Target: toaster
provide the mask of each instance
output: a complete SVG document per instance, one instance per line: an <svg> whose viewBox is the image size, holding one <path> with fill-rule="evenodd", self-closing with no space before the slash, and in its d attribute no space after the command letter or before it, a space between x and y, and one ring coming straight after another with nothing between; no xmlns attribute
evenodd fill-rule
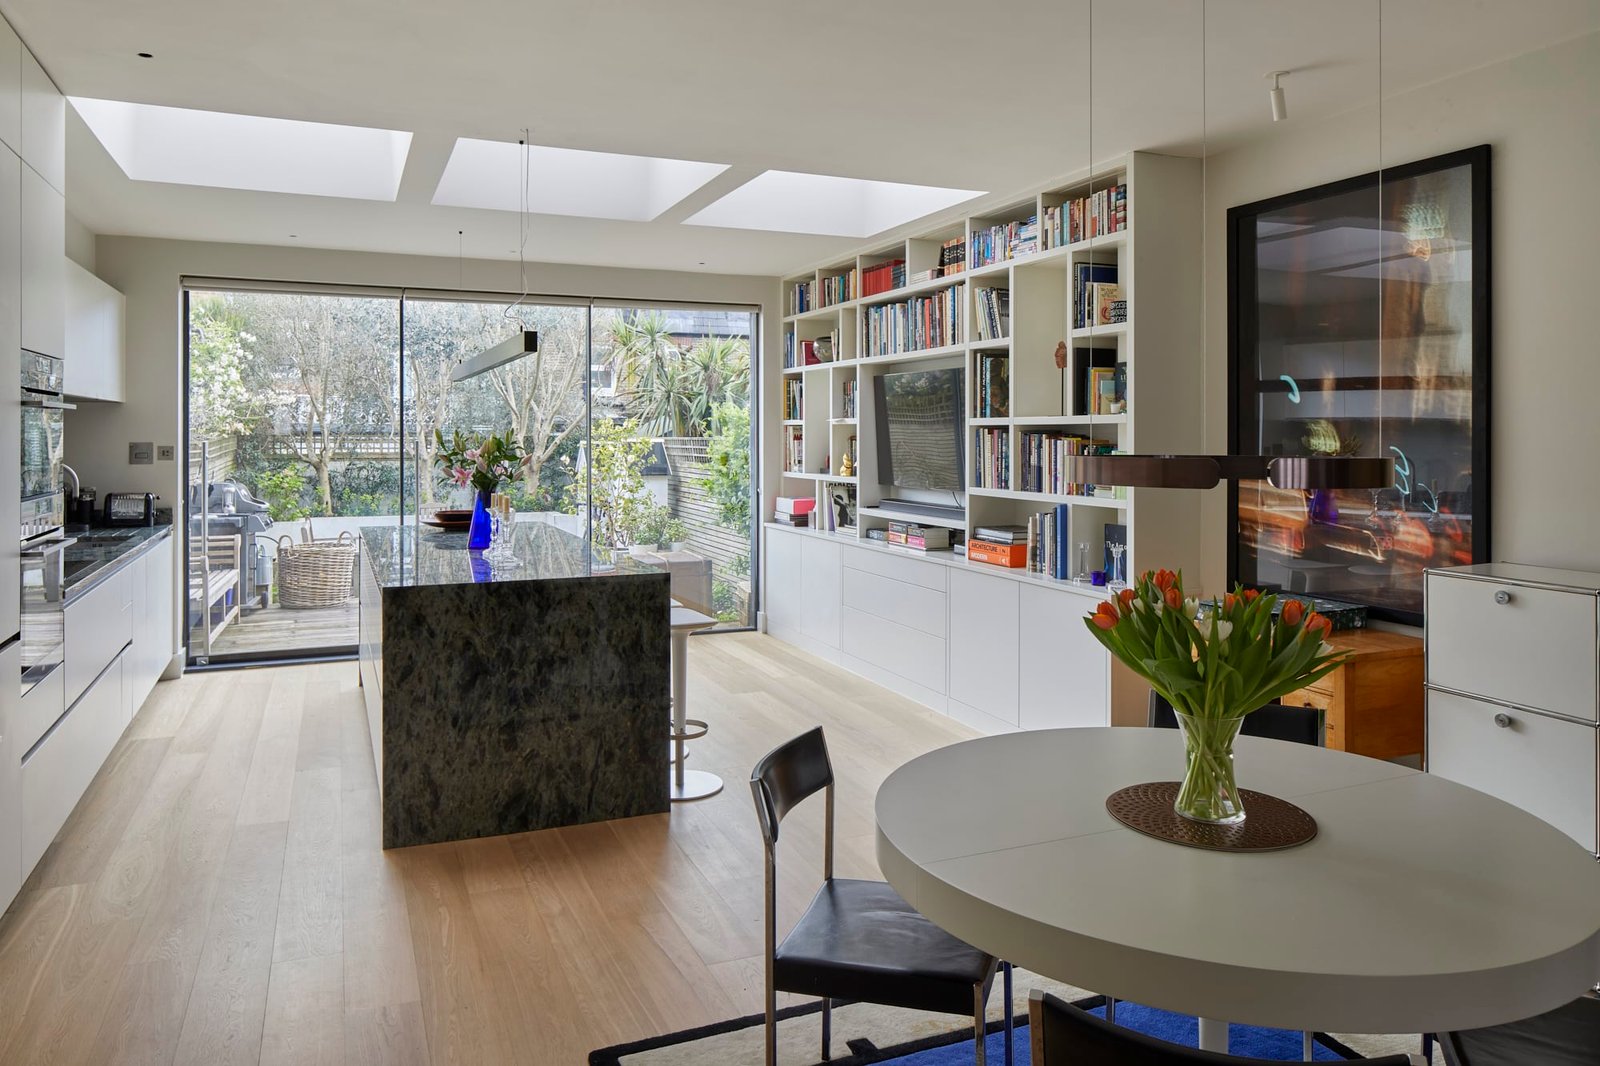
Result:
<svg viewBox="0 0 1600 1066"><path fill-rule="evenodd" d="M154 503L158 496L152 493L122 493L112 492L105 496L103 508L103 524L108 527L150 527L155 525L155 512Z"/></svg>

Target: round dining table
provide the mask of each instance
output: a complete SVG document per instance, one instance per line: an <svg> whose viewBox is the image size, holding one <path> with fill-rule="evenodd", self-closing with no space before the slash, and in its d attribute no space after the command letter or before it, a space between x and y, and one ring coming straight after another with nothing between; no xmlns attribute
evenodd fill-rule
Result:
<svg viewBox="0 0 1600 1066"><path fill-rule="evenodd" d="M1239 786L1288 800L1314 816L1319 832L1305 845L1271 852L1221 852L1179 845L1126 828L1107 812L1106 797L1126 785L1181 777L1184 745L1177 730L1107 727L1016 732L967 741L930 752L896 769L876 797L877 857L887 879L918 911L951 933L1021 967L1095 992L1201 1018L1201 1047L1226 1051L1228 1021L1287 1029L1367 1033L1421 1033L1486 1026L1539 1014L1575 998L1600 979L1600 866L1590 852L1550 824L1484 793L1400 765L1316 747L1242 736L1234 746Z"/></svg>

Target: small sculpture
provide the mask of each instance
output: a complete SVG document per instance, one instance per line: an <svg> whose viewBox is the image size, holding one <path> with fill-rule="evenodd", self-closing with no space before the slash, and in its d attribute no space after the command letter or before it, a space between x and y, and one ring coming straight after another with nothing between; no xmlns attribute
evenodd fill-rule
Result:
<svg viewBox="0 0 1600 1066"><path fill-rule="evenodd" d="M850 455L847 453L842 457L839 469L839 475L845 477L853 476L854 472L853 464Z"/></svg>
<svg viewBox="0 0 1600 1066"><path fill-rule="evenodd" d="M1058 342L1053 354L1054 361L1057 368L1063 370L1067 368L1069 354L1069 350L1064 340Z"/></svg>

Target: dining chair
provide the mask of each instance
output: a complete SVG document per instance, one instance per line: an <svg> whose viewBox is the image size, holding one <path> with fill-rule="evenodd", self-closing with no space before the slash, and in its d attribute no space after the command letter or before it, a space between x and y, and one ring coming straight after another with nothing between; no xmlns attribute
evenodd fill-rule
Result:
<svg viewBox="0 0 1600 1066"><path fill-rule="evenodd" d="M1003 967L1005 1003L1005 1063L1011 1066L1011 966L959 940L926 919L885 882L839 878L833 875L834 831L834 777L823 731L819 726L772 750L757 763L749 778L765 849L765 1063L776 1066L776 996L779 991L822 997L821 1059L830 1060L832 1000L837 999L971 1016L974 1028L976 1064L985 1066L985 1009L997 966ZM777 939L776 860L781 821L793 808L819 791L824 792L823 881L802 917L780 944Z"/></svg>
<svg viewBox="0 0 1600 1066"><path fill-rule="evenodd" d="M1242 735L1320 746L1324 740L1324 726L1322 712L1314 708L1305 708L1280 705L1275 701L1250 713L1245 719L1240 731ZM1146 724L1158 728L1178 728L1174 707L1156 691L1150 690Z"/></svg>
<svg viewBox="0 0 1600 1066"><path fill-rule="evenodd" d="M1033 989L1029 1001L1029 1030L1032 1066L1261 1066L1280 1061L1232 1056L1169 1043L1102 1020L1041 989ZM1396 1054L1379 1058L1353 1060L1373 1066L1409 1066L1413 1060L1406 1054Z"/></svg>
<svg viewBox="0 0 1600 1066"><path fill-rule="evenodd" d="M1447 1066L1519 1066L1536 1063L1542 1066L1591 1066L1600 1062L1600 997L1590 993L1553 1010L1530 1018L1485 1028L1442 1033L1437 1036Z"/></svg>

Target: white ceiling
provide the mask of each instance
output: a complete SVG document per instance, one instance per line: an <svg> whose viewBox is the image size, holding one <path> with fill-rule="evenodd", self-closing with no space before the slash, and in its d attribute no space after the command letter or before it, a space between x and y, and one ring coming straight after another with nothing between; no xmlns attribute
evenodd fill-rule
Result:
<svg viewBox="0 0 1600 1066"><path fill-rule="evenodd" d="M744 273L778 273L854 246L853 239L687 225L682 222L768 168L1009 193L1082 167L1092 155L1103 160L1134 148L1193 153L1271 132L1264 72L1285 68L1291 123L1348 110L1376 98L1378 0L1208 0L1203 34L1201 0L1092 0L1071 0L813 0L801 5L760 0L290 0L220 3L191 0L0 0L0 8L66 94L414 132L396 203L131 181L69 108L69 207L95 232L454 256L460 229L468 256L515 258L517 218L503 211L435 206L430 202L457 136L513 141L524 126L538 145L728 164L728 169L651 222L540 215L533 219L528 256L537 260ZM1386 95L1600 28L1600 0L1385 0L1381 32Z"/></svg>

